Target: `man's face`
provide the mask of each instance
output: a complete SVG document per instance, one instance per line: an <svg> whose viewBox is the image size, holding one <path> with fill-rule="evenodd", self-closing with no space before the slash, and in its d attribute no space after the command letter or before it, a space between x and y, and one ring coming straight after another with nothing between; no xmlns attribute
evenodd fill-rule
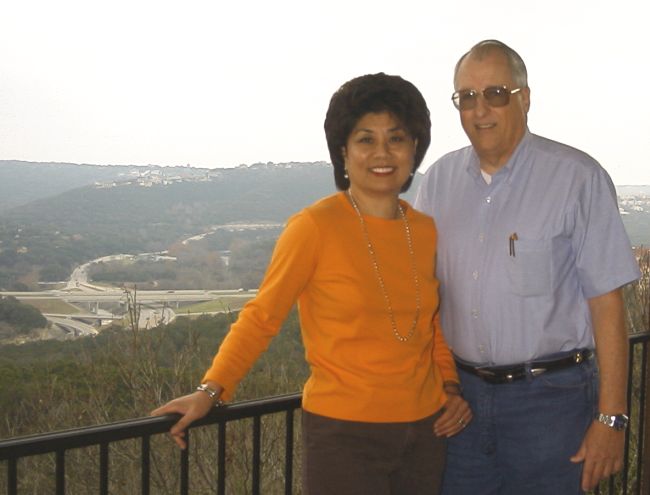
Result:
<svg viewBox="0 0 650 495"><path fill-rule="evenodd" d="M509 90L517 88L513 81L507 59L501 52L493 51L481 59L474 58L470 55L463 60L456 76L456 91L474 89L479 92L475 107L468 110L459 110L461 123L480 159L481 165L487 172L493 173L506 163L525 133L528 109L530 104L530 93L528 87L510 96L510 103L501 107L491 107L481 93L486 87L506 85Z"/></svg>

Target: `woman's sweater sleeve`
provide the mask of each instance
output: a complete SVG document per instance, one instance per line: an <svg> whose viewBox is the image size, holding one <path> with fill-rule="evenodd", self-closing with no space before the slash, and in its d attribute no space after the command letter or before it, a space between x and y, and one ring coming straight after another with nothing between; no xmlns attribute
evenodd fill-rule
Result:
<svg viewBox="0 0 650 495"><path fill-rule="evenodd" d="M311 277L317 262L319 245L318 229L308 212L304 210L291 218L277 242L263 281L256 297L245 305L220 347L211 366L204 375L203 381L214 381L223 387L222 399L230 400L238 384L244 377L256 360L267 348L271 340L279 331L284 320Z"/></svg>

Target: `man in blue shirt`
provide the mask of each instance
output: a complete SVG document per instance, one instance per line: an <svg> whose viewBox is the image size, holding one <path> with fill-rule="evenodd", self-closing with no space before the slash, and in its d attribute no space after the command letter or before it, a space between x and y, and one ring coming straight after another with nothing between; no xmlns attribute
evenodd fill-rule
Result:
<svg viewBox="0 0 650 495"><path fill-rule="evenodd" d="M425 173L414 206L435 218L439 233L437 269L440 282L442 328L457 360L464 395L474 413L474 420L458 435L450 439L443 492L448 495L514 494L549 495L579 494L621 469L626 425L627 336L621 288L641 275L618 212L615 190L608 174L594 159L579 150L529 133L527 123L530 95L525 64L515 51L495 39L478 43L460 59L455 69L453 99L471 146L444 155Z"/></svg>

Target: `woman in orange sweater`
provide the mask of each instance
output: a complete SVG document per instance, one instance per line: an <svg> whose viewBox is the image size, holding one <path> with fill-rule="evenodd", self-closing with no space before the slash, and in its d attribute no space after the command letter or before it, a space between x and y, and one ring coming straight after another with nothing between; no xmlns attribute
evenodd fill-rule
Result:
<svg viewBox="0 0 650 495"><path fill-rule="evenodd" d="M425 101L415 86L399 77L382 74L360 76L344 84L332 97L325 121L325 131L339 193L322 199L292 217L279 238L257 297L246 305L228 333L196 392L174 400L152 412L156 415L175 413L183 415L170 432L180 447L185 448L184 431L191 422L205 415L218 400L230 400L238 384L278 331L293 304L297 301L306 356L311 372L303 392L303 489L308 494L437 494L445 457L446 438L460 431L473 415L460 394L454 363L438 324L438 284L435 274L436 230L432 219L412 209L398 194L408 189L430 143L430 117Z"/></svg>

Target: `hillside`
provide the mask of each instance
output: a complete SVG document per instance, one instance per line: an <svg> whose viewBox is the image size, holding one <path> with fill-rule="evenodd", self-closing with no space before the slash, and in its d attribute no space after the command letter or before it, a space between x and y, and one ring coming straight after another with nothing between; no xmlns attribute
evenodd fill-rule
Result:
<svg viewBox="0 0 650 495"><path fill-rule="evenodd" d="M11 160L0 160L0 214L14 207L28 204L33 201L58 195L67 191L97 183L105 183L113 181L123 182L146 171L161 171L163 167L153 165L146 167L131 165L118 165L102 166L85 164L59 163L52 162L42 163ZM164 167L166 173L184 177L188 177L205 175L206 169L200 169L188 167Z"/></svg>
<svg viewBox="0 0 650 495"><path fill-rule="evenodd" d="M196 227L230 222L253 221L282 221L298 209L319 197L334 192L331 168L323 163L289 166L258 166L213 170L192 178L179 178L168 173L156 183L151 181L146 174L119 182L106 182L96 186L87 186L67 191L58 195L37 200L5 212L3 217L11 222L35 227L54 226L72 233L83 233L94 230L97 225L106 227L134 223L142 225L185 226L178 229L186 233L194 232Z"/></svg>
<svg viewBox="0 0 650 495"><path fill-rule="evenodd" d="M66 191L92 184L98 181L118 180L123 174L128 174L131 168L127 166L101 166L65 163L37 163L8 160L0 160L0 214L14 207L27 204L38 199L55 196Z"/></svg>
<svg viewBox="0 0 650 495"><path fill-rule="evenodd" d="M284 223L290 215L316 200L335 191L331 165L323 162L310 163L258 164L227 169L202 169L189 167L129 166L106 166L0 161L0 288L23 290L36 287L38 282L64 280L75 266L92 259L109 254L166 251L184 239L204 233L215 226L233 223ZM634 245L650 246L650 186L620 186L618 190L625 226ZM277 229L247 238L246 243L267 242L277 236ZM240 241L232 234L217 250L228 249ZM421 176L417 173L413 187L404 197L411 202Z"/></svg>
<svg viewBox="0 0 650 495"><path fill-rule="evenodd" d="M82 180L92 180L92 184L43 197L0 213L0 288L33 288L36 281L53 281L65 279L74 266L91 259L109 254L148 252L164 250L183 239L205 232L213 226L238 222L262 222L284 223L290 215L319 198L334 192L331 166L325 163L258 164L248 167L214 170L182 168L141 167L135 170L118 167L106 180L98 181L97 176L85 175ZM62 176L75 173L77 169L55 165L14 166L13 184L27 184L40 169L46 177L55 170ZM100 170L113 167L94 167Z"/></svg>

